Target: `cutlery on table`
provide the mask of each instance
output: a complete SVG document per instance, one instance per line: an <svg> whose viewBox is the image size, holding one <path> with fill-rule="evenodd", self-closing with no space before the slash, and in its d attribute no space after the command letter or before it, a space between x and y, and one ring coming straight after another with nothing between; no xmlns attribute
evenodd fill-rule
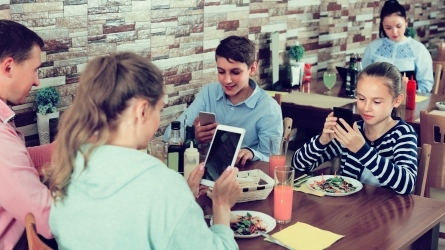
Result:
<svg viewBox="0 0 445 250"><path fill-rule="evenodd" d="M295 249L285 244L281 241L277 239L266 233L260 231L256 231L259 232L257 233L263 236L272 243L279 245L289 250L295 250Z"/></svg>

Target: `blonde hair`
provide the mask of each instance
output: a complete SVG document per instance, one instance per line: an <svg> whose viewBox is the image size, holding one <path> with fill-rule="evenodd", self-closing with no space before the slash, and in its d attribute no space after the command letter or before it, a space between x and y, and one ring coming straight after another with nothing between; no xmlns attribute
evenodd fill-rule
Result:
<svg viewBox="0 0 445 250"><path fill-rule="evenodd" d="M116 128L120 121L120 115L128 106L128 102L133 98L142 98L148 101L151 106L155 108L157 101L164 95L164 89L161 71L147 59L130 52L125 52L106 56L98 57L89 62L81 76L79 85L74 102L61 119L58 130L57 141L50 168L45 172L45 179L48 184L53 198L62 200L67 194L67 188L70 182L74 167L76 155L80 153L84 158L84 168L87 168L89 156L95 148L106 143L109 136L109 132ZM92 146L85 150L80 147L89 142Z"/></svg>

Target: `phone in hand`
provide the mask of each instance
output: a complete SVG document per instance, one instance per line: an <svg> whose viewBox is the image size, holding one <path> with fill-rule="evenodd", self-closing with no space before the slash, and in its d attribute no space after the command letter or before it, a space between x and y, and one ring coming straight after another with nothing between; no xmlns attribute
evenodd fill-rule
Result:
<svg viewBox="0 0 445 250"><path fill-rule="evenodd" d="M200 124L202 126L208 125L216 122L216 115L214 113L201 111L199 114Z"/></svg>
<svg viewBox="0 0 445 250"><path fill-rule="evenodd" d="M353 125L353 115L352 110L344 108L334 107L333 109L334 113L334 117L336 117L338 118L337 123L346 131L347 131L346 129L340 121L339 119L341 118L346 121L348 125L352 127Z"/></svg>

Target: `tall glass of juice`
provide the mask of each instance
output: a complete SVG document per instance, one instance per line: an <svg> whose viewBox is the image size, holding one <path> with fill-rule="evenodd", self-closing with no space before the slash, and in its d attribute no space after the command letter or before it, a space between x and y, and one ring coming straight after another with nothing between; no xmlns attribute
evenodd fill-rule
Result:
<svg viewBox="0 0 445 250"><path fill-rule="evenodd" d="M273 177L274 175L274 171L275 167L280 166L285 166L286 164L286 156L288 144L288 142L287 138L283 137L271 137L270 140L270 146L269 167L269 176Z"/></svg>
<svg viewBox="0 0 445 250"><path fill-rule="evenodd" d="M284 166L280 166L275 168L274 175L275 182L274 191L274 217L278 223L283 224L290 223L292 215L293 194L294 172L292 168Z"/></svg>

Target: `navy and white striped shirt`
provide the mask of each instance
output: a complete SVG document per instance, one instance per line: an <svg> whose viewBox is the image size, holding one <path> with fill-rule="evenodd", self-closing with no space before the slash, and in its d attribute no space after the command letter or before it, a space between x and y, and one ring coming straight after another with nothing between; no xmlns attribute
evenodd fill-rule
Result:
<svg viewBox="0 0 445 250"><path fill-rule="evenodd" d="M319 141L319 136L314 137L301 148L295 152L292 161L292 166L298 170L303 171L312 170L321 164L337 156L341 155L341 175L364 181L361 177L365 168L369 170L379 182L380 186L390 188L401 194L409 194L413 191L417 175L417 135L412 127L399 118L395 118L398 123L378 139L373 142L369 141L364 134L363 121L358 121L357 124L366 142L364 146L354 154L334 139L328 145L322 145Z"/></svg>

